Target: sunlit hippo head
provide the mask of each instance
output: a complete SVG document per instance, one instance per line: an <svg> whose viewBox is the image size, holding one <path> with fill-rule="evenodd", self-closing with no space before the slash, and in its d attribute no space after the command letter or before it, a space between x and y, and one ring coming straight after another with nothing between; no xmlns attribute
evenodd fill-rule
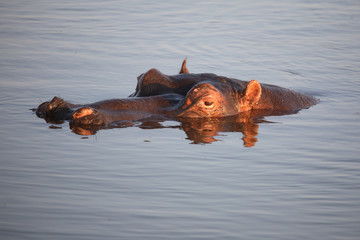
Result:
<svg viewBox="0 0 360 240"><path fill-rule="evenodd" d="M183 104L181 107L181 111L177 117L190 118L219 117L231 116L250 110L252 106L258 103L261 95L261 85L255 80L251 80L243 90L242 85L237 85L221 82L214 84L203 82L197 84L190 90L186 96Z"/></svg>

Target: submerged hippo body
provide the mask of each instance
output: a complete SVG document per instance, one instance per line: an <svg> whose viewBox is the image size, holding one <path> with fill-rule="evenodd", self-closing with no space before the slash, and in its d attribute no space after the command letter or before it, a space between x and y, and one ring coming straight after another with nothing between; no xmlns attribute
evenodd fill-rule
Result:
<svg viewBox="0 0 360 240"><path fill-rule="evenodd" d="M190 74L186 66L185 59L178 75L166 75L155 69L152 69L138 77L138 81L135 92L127 98L119 99L112 99L94 103L81 105L69 103L55 96L52 101L42 103L36 110L37 116L54 121L68 120L74 125L105 125L122 121L132 121L154 117L166 119L192 119L233 116L239 114L250 114L265 115L294 113L301 109L307 108L317 103L315 98L280 87L266 84L260 84L257 80L245 81L209 74Z"/></svg>

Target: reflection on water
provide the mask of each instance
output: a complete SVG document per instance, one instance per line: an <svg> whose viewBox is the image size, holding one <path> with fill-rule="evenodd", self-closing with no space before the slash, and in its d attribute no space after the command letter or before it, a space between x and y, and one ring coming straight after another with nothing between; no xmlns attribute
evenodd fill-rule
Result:
<svg viewBox="0 0 360 240"><path fill-rule="evenodd" d="M266 116L276 115L278 116L297 113L295 112L283 112L267 110L263 110L261 111L256 111L248 112L229 117L219 118L186 119L176 119L180 123L172 126L162 124L165 120L151 119L152 118L136 121L124 121L113 123L110 125L97 126L89 125L74 125L70 122L70 128L73 133L86 136L90 135L94 135L100 130L117 128L136 127L144 129L150 129L173 128L181 129L187 134L187 139L192 141L195 144L206 144L218 141L216 138L220 133L231 132L238 132L243 134L243 145L246 147L253 147L259 139L257 139L259 124L262 123L270 123L263 118ZM65 120L56 121L45 119L47 123L58 124L63 124ZM50 128L55 129L62 128L58 126L51 125Z"/></svg>
<svg viewBox="0 0 360 240"><path fill-rule="evenodd" d="M224 119L207 119L194 121L182 122L182 129L187 133L188 139L193 141L193 143L209 143L217 141L215 137L221 132L241 132L243 135L243 145L246 147L253 147L257 141L256 137L258 133L258 124L252 121L250 121L241 117L231 117Z"/></svg>
<svg viewBox="0 0 360 240"><path fill-rule="evenodd" d="M246 121L241 117L235 116L237 117L219 118L197 119L189 121L184 120L173 126L164 125L159 121L151 121L147 120L143 122L123 122L119 124L104 128L91 126L70 126L70 127L74 133L81 135L94 135L98 131L102 129L119 128L134 126L145 129L150 129L173 128L181 129L187 134L187 139L191 140L193 144L205 144L217 141L216 137L222 132L240 132L244 135L243 139L245 148L254 146L257 141L257 131L259 126L257 122L250 121Z"/></svg>

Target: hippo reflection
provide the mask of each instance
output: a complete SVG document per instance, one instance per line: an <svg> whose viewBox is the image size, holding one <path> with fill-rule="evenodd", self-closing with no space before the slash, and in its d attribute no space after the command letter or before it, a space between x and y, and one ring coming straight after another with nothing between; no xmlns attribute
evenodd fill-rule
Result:
<svg viewBox="0 0 360 240"><path fill-rule="evenodd" d="M165 75L154 68L139 76L135 92L127 98L119 99L113 99L87 104L73 104L55 96L51 101L40 104L36 111L37 116L43 118L47 121L57 123L66 120L70 120L70 125L74 132L85 135L94 134L97 130L106 128L131 126L138 123L153 123L169 120L174 120L181 123L181 127L194 142L211 142L218 132L239 131L244 132L244 144L251 147L256 141L257 125L253 119L261 119L265 116L291 114L295 113L302 109L307 108L317 103L315 98L280 87L267 84L260 84L256 79L248 82L207 73L201 74L190 74L184 59L179 75Z"/></svg>
<svg viewBox="0 0 360 240"><path fill-rule="evenodd" d="M245 120L238 116L230 116L232 117L220 118L204 118L192 119L191 121L173 122L166 122L155 120L153 121L148 119L144 121L123 123L112 127L122 128L123 127L136 126L143 129L154 129L171 128L183 130L186 134L188 140L192 141L192 143L199 144L211 143L218 140L215 138L222 132L243 132L243 142L245 147L253 147L257 141L258 124L265 121L260 119L253 121L242 121ZM94 135L98 130L103 129L99 126L90 125L78 126L73 126L70 124L73 132L80 135Z"/></svg>

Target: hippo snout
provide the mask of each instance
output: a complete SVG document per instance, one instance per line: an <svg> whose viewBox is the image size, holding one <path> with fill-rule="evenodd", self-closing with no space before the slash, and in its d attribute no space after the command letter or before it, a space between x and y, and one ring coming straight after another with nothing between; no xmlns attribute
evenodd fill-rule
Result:
<svg viewBox="0 0 360 240"><path fill-rule="evenodd" d="M41 104L40 104L36 110L36 115L40 118L45 118L47 114L46 113L49 107L50 103L51 102L45 102Z"/></svg>

